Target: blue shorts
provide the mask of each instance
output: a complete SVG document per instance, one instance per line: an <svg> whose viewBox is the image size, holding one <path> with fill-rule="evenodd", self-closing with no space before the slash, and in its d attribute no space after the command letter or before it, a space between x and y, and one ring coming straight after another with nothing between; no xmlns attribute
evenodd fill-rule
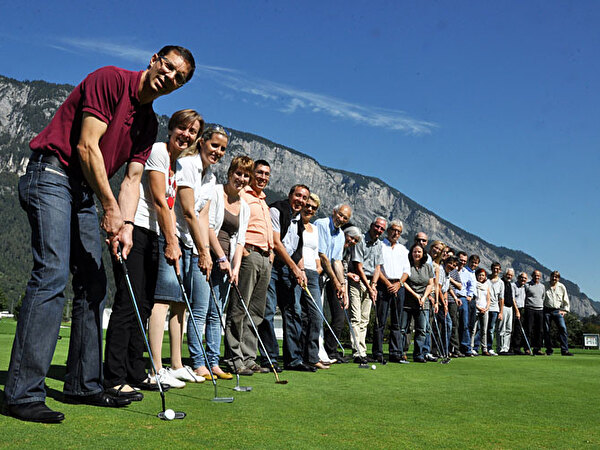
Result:
<svg viewBox="0 0 600 450"><path fill-rule="evenodd" d="M163 250L166 243L162 234L159 238L159 259L156 285L154 297L155 301L180 302L184 302L179 284L174 267L168 264L164 255ZM182 256L179 261L180 271L184 284L187 289L186 281L191 280L191 271L192 249L184 246L180 239L179 244L182 252Z"/></svg>

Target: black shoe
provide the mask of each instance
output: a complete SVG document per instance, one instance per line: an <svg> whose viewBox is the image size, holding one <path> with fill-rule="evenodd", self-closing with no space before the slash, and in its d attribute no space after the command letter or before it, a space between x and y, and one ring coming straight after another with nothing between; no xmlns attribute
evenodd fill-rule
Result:
<svg viewBox="0 0 600 450"><path fill-rule="evenodd" d="M540 350L535 350L533 354L537 356L543 356L546 354L544 353Z"/></svg>
<svg viewBox="0 0 600 450"><path fill-rule="evenodd" d="M304 363L300 363L292 366L288 366L287 365L286 370L298 371L309 372L315 372L318 370L315 366L310 366Z"/></svg>
<svg viewBox="0 0 600 450"><path fill-rule="evenodd" d="M519 349L515 350L512 353L515 355L524 355L524 352Z"/></svg>
<svg viewBox="0 0 600 450"><path fill-rule="evenodd" d="M465 357L465 354L461 353L463 352L458 351L455 353L456 357L460 358Z"/></svg>
<svg viewBox="0 0 600 450"><path fill-rule="evenodd" d="M549 356L553 355L554 351L552 350L548 350L544 353Z"/></svg>
<svg viewBox="0 0 600 450"><path fill-rule="evenodd" d="M502 356L511 356L515 354L511 352L510 352L500 352L499 355Z"/></svg>
<svg viewBox="0 0 600 450"><path fill-rule="evenodd" d="M146 379L145 381L140 382L136 384L132 384L132 387L142 390L154 392L160 391L158 384L150 382ZM165 392L169 390L171 387L170 385L165 383L161 383L162 390Z"/></svg>
<svg viewBox="0 0 600 450"><path fill-rule="evenodd" d="M399 356L394 356L396 355L389 357L389 362L394 363L400 363L402 360L403 359Z"/></svg>
<svg viewBox="0 0 600 450"><path fill-rule="evenodd" d="M8 414L11 416L20 420L41 423L61 423L64 419L64 414L60 412L52 410L46 406L44 402L33 402L29 403L8 405Z"/></svg>
<svg viewBox="0 0 600 450"><path fill-rule="evenodd" d="M381 357L371 357L367 356L366 359L366 361L367 363L380 362Z"/></svg>
<svg viewBox="0 0 600 450"><path fill-rule="evenodd" d="M126 398L114 396L104 391L91 395L85 396L64 394L64 398L67 403L80 404L103 407L122 407L130 404L131 400Z"/></svg>
<svg viewBox="0 0 600 450"><path fill-rule="evenodd" d="M564 356L574 356L574 354L569 351L565 351L567 352L561 352L561 355Z"/></svg>
<svg viewBox="0 0 600 450"><path fill-rule="evenodd" d="M420 357L416 358L413 358L413 361L417 363L424 363L428 362L423 358L419 358Z"/></svg>
<svg viewBox="0 0 600 450"><path fill-rule="evenodd" d="M105 389L105 392L114 397L124 398L133 401L139 401L143 400L144 396L141 392L135 390L129 391L123 391L123 388L128 385L122 383L117 389L111 388Z"/></svg>
<svg viewBox="0 0 600 450"><path fill-rule="evenodd" d="M252 376L254 373L254 371L250 369L245 367L241 367L240 369L230 371L235 374L237 374L243 376Z"/></svg>
<svg viewBox="0 0 600 450"><path fill-rule="evenodd" d="M359 356L355 356L353 362L359 364L365 364L368 362L366 357Z"/></svg>
<svg viewBox="0 0 600 450"><path fill-rule="evenodd" d="M273 363L272 367L272 369L270 365L262 365L262 367L267 369L270 372L274 371L273 370L278 373L280 373L284 370L276 363Z"/></svg>

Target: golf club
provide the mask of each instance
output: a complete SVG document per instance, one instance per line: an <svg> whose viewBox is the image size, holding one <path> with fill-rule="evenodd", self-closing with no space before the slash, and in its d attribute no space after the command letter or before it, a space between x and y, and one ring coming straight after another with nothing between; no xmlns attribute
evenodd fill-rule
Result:
<svg viewBox="0 0 600 450"><path fill-rule="evenodd" d="M260 344L263 354L266 355L270 365L272 371L275 376L276 384L286 384L289 382L286 380L280 380L278 374L273 365L272 359L270 357L264 346L264 344L261 339L256 326L253 320L242 296L237 285L232 283L234 286L237 293L239 299L249 320L255 334Z"/></svg>
<svg viewBox="0 0 600 450"><path fill-rule="evenodd" d="M182 419L186 417L186 413L180 411L166 410L165 399L165 395L152 354L138 307L126 264L126 263L122 256L122 249L119 243L117 255L117 259L122 267L128 290L141 332L144 338L145 343L149 356L150 361L155 375L155 379L161 396L162 410L157 415L158 418L165 420Z"/></svg>
<svg viewBox="0 0 600 450"><path fill-rule="evenodd" d="M218 397L217 392L217 385L216 380L211 368L202 342L202 338L197 326L193 312L190 304L189 299L185 290L181 276L176 271L176 276L187 308L190 316L189 319L191 321L205 361L207 362L207 367L209 371L214 388L214 397L212 400L213 402L230 403L234 401L234 397Z"/></svg>
<svg viewBox="0 0 600 450"><path fill-rule="evenodd" d="M329 329L334 338L342 351L342 353L345 357L345 350L341 343L335 334L329 323L326 319L322 311L319 307L317 303L306 285L304 285L303 288L306 293L311 300Z"/></svg>
<svg viewBox="0 0 600 450"><path fill-rule="evenodd" d="M450 360L444 352L443 348L442 347L442 337L438 322L437 314L434 313L434 320L435 327L437 331L437 341L436 346L437 346L442 357L440 360L441 365L442 364L447 364L451 361Z"/></svg>
<svg viewBox="0 0 600 450"><path fill-rule="evenodd" d="M529 340L528 339L521 321L520 317L519 316L518 320L520 327L522 333L524 338L527 345L527 347L531 356L535 356L530 346Z"/></svg>
<svg viewBox="0 0 600 450"><path fill-rule="evenodd" d="M220 309L217 302L216 296L214 292L214 288L211 277L209 281L211 293L211 298L218 313L219 317L220 324L224 334L225 332L225 327ZM239 373L235 359L232 360L236 376L236 385L233 389L234 391L243 392L248 392L253 390L251 386L239 386L240 377ZM230 287L230 283L226 295L229 296ZM227 300L227 297L224 299Z"/></svg>

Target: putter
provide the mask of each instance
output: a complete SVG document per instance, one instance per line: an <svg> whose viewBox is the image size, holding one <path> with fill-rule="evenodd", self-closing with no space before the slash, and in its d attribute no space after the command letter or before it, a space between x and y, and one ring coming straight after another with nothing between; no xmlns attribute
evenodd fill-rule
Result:
<svg viewBox="0 0 600 450"><path fill-rule="evenodd" d="M117 259L122 267L128 290L131 301L135 311L140 330L144 338L145 343L149 356L150 361L155 374L155 379L161 396L162 410L157 415L158 418L165 420L182 419L186 417L186 413L181 411L174 411L174 416L170 418L165 415L166 409L165 400L165 396L154 361L139 310L135 297L129 275L125 260L122 257L122 249L119 243L117 255Z"/></svg>
<svg viewBox="0 0 600 450"><path fill-rule="evenodd" d="M531 356L535 356L530 346L529 340L528 339L521 321L520 317L519 316L518 320L520 327L522 333L526 343Z"/></svg>
<svg viewBox="0 0 600 450"><path fill-rule="evenodd" d="M261 338L260 337L258 331L241 294L237 285L233 284L236 291L239 299L241 303L253 329L256 336L260 344L262 351L267 357L272 371L275 376L276 384L286 384L289 382L286 380L280 380L278 374L273 365L273 362L265 348Z"/></svg>
<svg viewBox="0 0 600 450"><path fill-rule="evenodd" d="M225 334L225 326L223 321L222 314L218 305L214 291L214 287L211 279L209 277L209 281L211 293L211 298L217 310L219 317L220 324L223 331ZM232 360L234 368L236 375L236 385L233 389L234 391L243 392L247 392L252 391L252 386L240 386L239 384L240 378L235 360L235 359ZM227 291L227 297L229 294L230 288L230 284Z"/></svg>
<svg viewBox="0 0 600 450"><path fill-rule="evenodd" d="M443 341L441 333L439 326L437 314L435 314L434 317L434 321L435 327L437 331L438 336L437 341L438 339L438 346L439 350L442 354L442 357L440 361L441 364L448 364L450 361L450 359L446 353L442 353L444 352L444 349L442 347Z"/></svg>
<svg viewBox="0 0 600 450"><path fill-rule="evenodd" d="M193 321L192 322L195 333L201 348L204 359L207 363L207 367L209 371L214 388L214 397L212 400L213 402L228 403L232 403L235 399L232 397L218 397L217 392L217 383L214 375L210 366L202 341L201 335L198 329L188 296L185 290L181 276L175 271L177 277L180 288L190 316L189 320Z"/></svg>
<svg viewBox="0 0 600 450"><path fill-rule="evenodd" d="M317 309L323 320L325 322L334 338L342 351L342 353L345 357L345 350L341 343L335 334L331 327L329 323L326 319L322 311L319 307L317 303L306 285L302 286L308 296L312 301L316 309Z"/></svg>

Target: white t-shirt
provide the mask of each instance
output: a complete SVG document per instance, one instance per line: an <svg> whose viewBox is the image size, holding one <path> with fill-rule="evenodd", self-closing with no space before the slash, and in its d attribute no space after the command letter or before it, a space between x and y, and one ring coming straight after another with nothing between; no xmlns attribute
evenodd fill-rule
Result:
<svg viewBox="0 0 600 450"><path fill-rule="evenodd" d="M312 232L308 232L306 228L303 233L303 246L302 253L304 265L305 269L316 271L317 269L317 265L316 261L319 257L318 252L318 244L319 240L318 233L318 228L313 225L312 228Z"/></svg>
<svg viewBox="0 0 600 450"><path fill-rule="evenodd" d="M476 282L476 306L480 308L485 308L487 305L487 299L488 299L487 295L491 285L489 280L486 279L485 283Z"/></svg>
<svg viewBox="0 0 600 450"><path fill-rule="evenodd" d="M200 212L211 198L212 198L216 183L216 178L210 166L206 170L204 176L202 176L203 165L200 155L193 155L184 157L177 160L175 177L176 179L177 187L191 187L194 191L194 199L196 215ZM181 206L180 202L176 202L179 204L175 208L178 235L182 242L189 248L193 247L194 254L198 254L187 225Z"/></svg>
<svg viewBox="0 0 600 450"><path fill-rule="evenodd" d="M167 149L167 144L163 142L156 142L153 146L149 157L145 164L140 187L140 196L134 220L135 225L149 230L159 234L160 230L154 205L154 201L149 184L149 171L157 171L163 173L165 177L166 195L175 195L174 186L174 179L169 184L169 174L170 158ZM169 187L171 183L171 190Z"/></svg>

